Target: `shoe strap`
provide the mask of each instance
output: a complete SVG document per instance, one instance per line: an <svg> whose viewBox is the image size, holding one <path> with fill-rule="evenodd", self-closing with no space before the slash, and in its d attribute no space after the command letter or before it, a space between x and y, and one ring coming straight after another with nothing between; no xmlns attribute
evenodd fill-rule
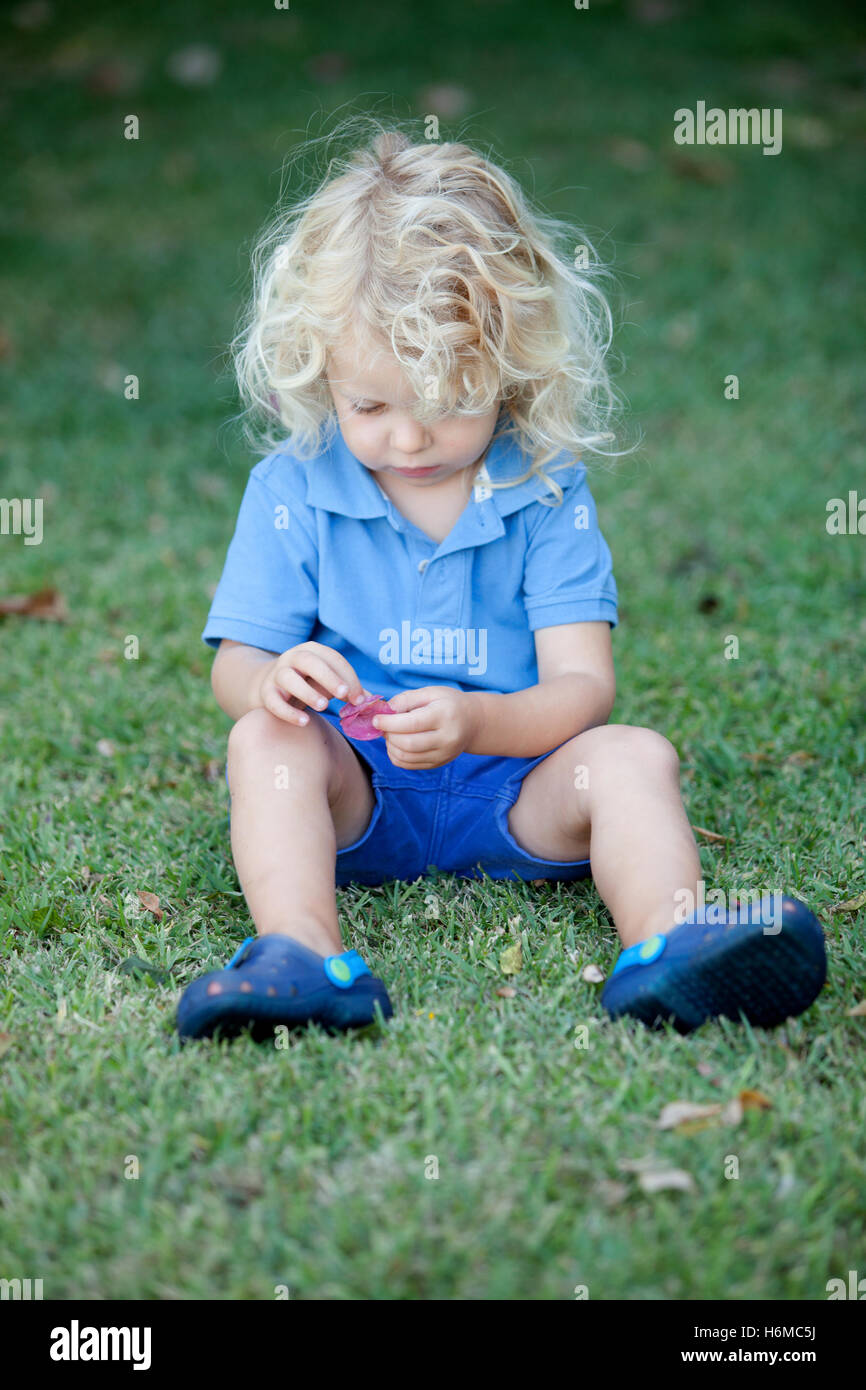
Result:
<svg viewBox="0 0 866 1390"><path fill-rule="evenodd" d="M667 938L665 934L657 933L644 941L636 943L622 951L615 965L612 975L632 965L646 965L658 958L664 950L667 943Z"/></svg>
<svg viewBox="0 0 866 1390"><path fill-rule="evenodd" d="M359 976L372 974L369 969L356 950L350 950L340 954L332 955L325 958L324 963L325 974L334 985L343 989L348 989Z"/></svg>
<svg viewBox="0 0 866 1390"><path fill-rule="evenodd" d="M240 964L245 956L249 947L257 938L252 936L245 939L225 967L226 970L234 968Z"/></svg>

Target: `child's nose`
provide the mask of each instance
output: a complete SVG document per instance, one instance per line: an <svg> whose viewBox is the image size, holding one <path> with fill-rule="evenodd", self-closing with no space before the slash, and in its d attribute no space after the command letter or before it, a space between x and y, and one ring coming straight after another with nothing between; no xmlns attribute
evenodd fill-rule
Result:
<svg viewBox="0 0 866 1390"><path fill-rule="evenodd" d="M395 421L392 430L392 447L401 452L408 453L419 451L428 445L430 441L429 432L423 424L407 416L401 420Z"/></svg>

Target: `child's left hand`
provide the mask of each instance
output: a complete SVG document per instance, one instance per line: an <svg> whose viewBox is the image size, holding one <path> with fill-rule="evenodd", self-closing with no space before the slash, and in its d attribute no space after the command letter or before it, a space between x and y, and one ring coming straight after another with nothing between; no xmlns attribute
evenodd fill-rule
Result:
<svg viewBox="0 0 866 1390"><path fill-rule="evenodd" d="M395 766L420 770L434 768L452 760L464 751L475 735L477 706L470 695L455 688L437 685L419 688L388 697L388 702L396 714L376 715L371 723L385 735L389 758Z"/></svg>

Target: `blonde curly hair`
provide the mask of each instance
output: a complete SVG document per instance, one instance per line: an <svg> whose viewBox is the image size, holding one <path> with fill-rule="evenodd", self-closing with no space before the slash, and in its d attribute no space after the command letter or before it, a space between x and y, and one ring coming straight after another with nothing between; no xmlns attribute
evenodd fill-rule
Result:
<svg viewBox="0 0 866 1390"><path fill-rule="evenodd" d="M368 116L374 130L366 145L329 161L326 175L312 193L274 215L252 250L253 292L231 348L250 444L264 453L289 448L300 458L313 458L329 445L338 425L325 373L330 353L348 340L385 344L399 361L418 402L415 417L427 423L448 414L482 415L501 403L495 436L512 435L529 461L526 472L505 487L539 474L560 502L563 492L543 469L564 452L570 456L555 467L570 467L583 453L612 454L609 421L618 403L605 363L612 339L612 312L597 282L608 275L587 238L568 224L532 208L514 178L465 143L414 142L402 129Z"/></svg>

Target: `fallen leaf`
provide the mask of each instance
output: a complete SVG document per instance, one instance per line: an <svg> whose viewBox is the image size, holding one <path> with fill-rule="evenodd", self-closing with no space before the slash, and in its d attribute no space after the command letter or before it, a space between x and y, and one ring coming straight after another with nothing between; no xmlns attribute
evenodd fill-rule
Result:
<svg viewBox="0 0 866 1390"><path fill-rule="evenodd" d="M13 595L0 599L0 615L16 615L56 621L65 621L69 616L67 607L62 595L55 588L48 588L25 595Z"/></svg>
<svg viewBox="0 0 866 1390"><path fill-rule="evenodd" d="M848 912L859 911L862 907L866 906L866 890L855 897L836 904L829 909L832 912Z"/></svg>
<svg viewBox="0 0 866 1390"><path fill-rule="evenodd" d="M738 1095L723 1106L719 1116L719 1123L735 1126L739 1124L742 1120L744 1109L743 1103Z"/></svg>
<svg viewBox="0 0 866 1390"><path fill-rule="evenodd" d="M4 1032L0 1032L0 1058L14 1045L14 1036L10 1033Z"/></svg>
<svg viewBox="0 0 866 1390"><path fill-rule="evenodd" d="M514 998L516 995L516 990L511 987L501 987L496 990L497 996L505 998Z"/></svg>
<svg viewBox="0 0 866 1390"><path fill-rule="evenodd" d="M61 998L58 1002L58 1005L56 1017L58 1022L62 1022L67 1017L67 1003L65 998Z"/></svg>
<svg viewBox="0 0 866 1390"><path fill-rule="evenodd" d="M700 835L704 838L713 842L724 842L729 840L733 837L720 834L696 825L692 825L691 828L695 833Z"/></svg>
<svg viewBox="0 0 866 1390"><path fill-rule="evenodd" d="M657 1128L678 1130L684 1133L695 1133L713 1125L738 1125L741 1121L746 1104L742 1096L759 1096L758 1092L745 1092L724 1103L715 1103L707 1105L683 1101L675 1101L665 1105L657 1123ZM753 1100L749 1103L753 1108L761 1103Z"/></svg>
<svg viewBox="0 0 866 1390"><path fill-rule="evenodd" d="M522 948L520 940L502 951L499 962L500 971L505 975L517 974L522 968L523 963L522 956Z"/></svg>
<svg viewBox="0 0 866 1390"><path fill-rule="evenodd" d="M738 1099L744 1109L767 1109L772 1108L772 1102L762 1093L753 1089L745 1089L740 1091Z"/></svg>
<svg viewBox="0 0 866 1390"><path fill-rule="evenodd" d="M646 1172L639 1175L638 1180L639 1186L644 1192L653 1193L664 1190L671 1190L694 1191L694 1181L689 1173L681 1169L669 1169L665 1170Z"/></svg>
<svg viewBox="0 0 866 1390"><path fill-rule="evenodd" d="M854 1017L866 1016L866 1000L859 1003L855 1006L847 1011L847 1016Z"/></svg>
<svg viewBox="0 0 866 1390"><path fill-rule="evenodd" d="M594 964L588 964L582 972L582 979L587 982L594 984L601 984L606 978L604 974L598 966Z"/></svg>
<svg viewBox="0 0 866 1390"><path fill-rule="evenodd" d="M817 755L804 750L797 750L784 759L785 764L797 766L818 760Z"/></svg>
<svg viewBox="0 0 866 1390"><path fill-rule="evenodd" d="M202 772L205 780L211 783L219 781L222 774L223 766L222 760L215 758L211 758L202 766Z"/></svg>
<svg viewBox="0 0 866 1390"><path fill-rule="evenodd" d="M685 1124L713 1117L719 1116L722 1110L721 1104L700 1104L684 1101L674 1101L665 1105L657 1122L657 1128L662 1129L670 1129L677 1128Z"/></svg>
<svg viewBox="0 0 866 1390"><path fill-rule="evenodd" d="M137 896L139 900L145 908L153 914L157 921L161 921L163 917L163 911L160 906L160 900L155 894L145 891L138 891Z"/></svg>
<svg viewBox="0 0 866 1390"><path fill-rule="evenodd" d="M111 740L107 739L101 739L96 743L97 750L102 756L109 757L113 756L115 752L115 746Z"/></svg>

